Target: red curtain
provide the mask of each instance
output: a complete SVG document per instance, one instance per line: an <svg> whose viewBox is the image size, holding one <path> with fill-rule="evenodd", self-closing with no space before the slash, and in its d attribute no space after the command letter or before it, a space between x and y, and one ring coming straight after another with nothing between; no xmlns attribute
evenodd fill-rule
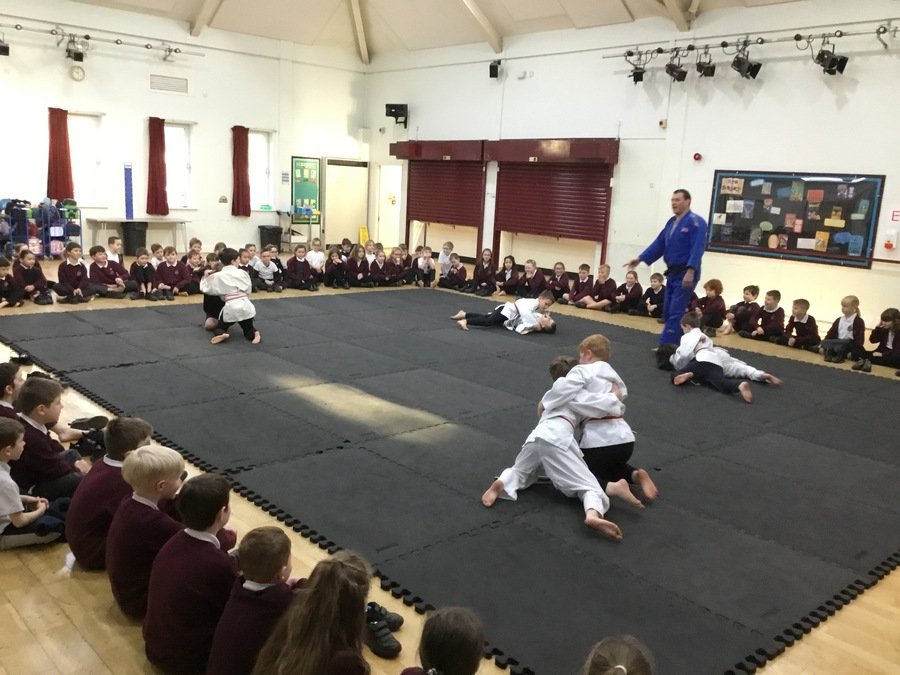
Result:
<svg viewBox="0 0 900 675"><path fill-rule="evenodd" d="M251 216L251 208L249 174L249 128L235 125L232 129L233 139L233 182L232 215L237 216Z"/></svg>
<svg viewBox="0 0 900 675"><path fill-rule="evenodd" d="M169 215L166 187L165 142L165 119L149 117L149 149L147 203L146 213L156 215Z"/></svg>
<svg viewBox="0 0 900 675"><path fill-rule="evenodd" d="M49 142L47 188L47 196L52 199L60 200L74 197L74 191L72 175L66 110L55 108L49 108Z"/></svg>

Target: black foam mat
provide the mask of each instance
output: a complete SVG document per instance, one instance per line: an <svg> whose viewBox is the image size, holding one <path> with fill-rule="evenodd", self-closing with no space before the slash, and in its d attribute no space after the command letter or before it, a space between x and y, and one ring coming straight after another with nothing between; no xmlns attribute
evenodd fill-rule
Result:
<svg viewBox="0 0 900 675"><path fill-rule="evenodd" d="M232 472L242 492L318 531L318 537L361 550L392 580L432 604L471 604L487 619L489 640L540 674L574 672L589 646L606 633L632 632L649 643L664 673L749 671L779 648L772 638L808 615L856 580L871 584L870 571L898 550L896 483L899 460L888 419L900 402L898 383L857 373L735 351L735 355L786 380L783 388L754 385L754 405L698 387L674 387L653 362L655 335L561 315L557 334L521 336L502 329L458 330L447 317L460 307L487 312L493 302L442 292L406 289L335 295L292 295L256 302L263 344L250 346L235 327L225 344L210 345L199 304L163 303L131 309L0 317L0 332L50 366L68 372L72 382L122 410L137 412L202 466ZM546 366L555 355L574 353L582 337L599 331L611 338L613 365L630 386L626 415L638 438L632 463L650 469L663 500L641 512L613 503L610 515L626 532L622 544L609 543L584 527L581 505L540 484L489 510L480 506L480 493L513 458L537 420L535 405L550 382Z"/></svg>

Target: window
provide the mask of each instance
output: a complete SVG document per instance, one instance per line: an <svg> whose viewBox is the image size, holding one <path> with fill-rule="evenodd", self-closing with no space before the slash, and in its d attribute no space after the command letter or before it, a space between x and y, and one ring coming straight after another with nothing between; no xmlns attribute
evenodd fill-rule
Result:
<svg viewBox="0 0 900 675"><path fill-rule="evenodd" d="M102 147L100 132L101 115L73 113L70 112L67 117L71 165L74 191L74 197L81 206L101 206L105 204L100 187L104 184L100 152Z"/></svg>
<svg viewBox="0 0 900 675"><path fill-rule="evenodd" d="M193 207L193 195L191 179L190 144L191 124L165 123L166 165L166 188L169 207L175 209Z"/></svg>
<svg viewBox="0 0 900 675"><path fill-rule="evenodd" d="M272 190L270 168L271 132L249 130L248 138L250 198L251 209L260 209L263 205L272 206Z"/></svg>

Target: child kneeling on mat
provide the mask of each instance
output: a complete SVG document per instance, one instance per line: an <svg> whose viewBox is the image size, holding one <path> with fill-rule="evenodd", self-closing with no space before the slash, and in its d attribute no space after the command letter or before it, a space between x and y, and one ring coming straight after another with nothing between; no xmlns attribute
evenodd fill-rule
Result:
<svg viewBox="0 0 900 675"><path fill-rule="evenodd" d="M255 308L249 297L251 290L251 281L249 275L238 267L240 263L238 251L232 248L225 248L218 255L223 268L216 273L211 269L206 270L200 284L201 292L207 295L220 296L224 302L219 318L219 322L210 341L211 345L226 341L229 337L228 330L234 323L239 323L246 339L253 344L260 344L261 334L254 326Z"/></svg>

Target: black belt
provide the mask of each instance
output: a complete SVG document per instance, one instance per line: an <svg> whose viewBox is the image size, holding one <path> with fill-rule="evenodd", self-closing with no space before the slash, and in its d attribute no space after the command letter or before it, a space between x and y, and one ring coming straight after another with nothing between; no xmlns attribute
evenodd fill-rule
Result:
<svg viewBox="0 0 900 675"><path fill-rule="evenodd" d="M681 264L677 265L668 266L664 273L665 276L670 276L679 274L685 272L690 267L686 264Z"/></svg>

